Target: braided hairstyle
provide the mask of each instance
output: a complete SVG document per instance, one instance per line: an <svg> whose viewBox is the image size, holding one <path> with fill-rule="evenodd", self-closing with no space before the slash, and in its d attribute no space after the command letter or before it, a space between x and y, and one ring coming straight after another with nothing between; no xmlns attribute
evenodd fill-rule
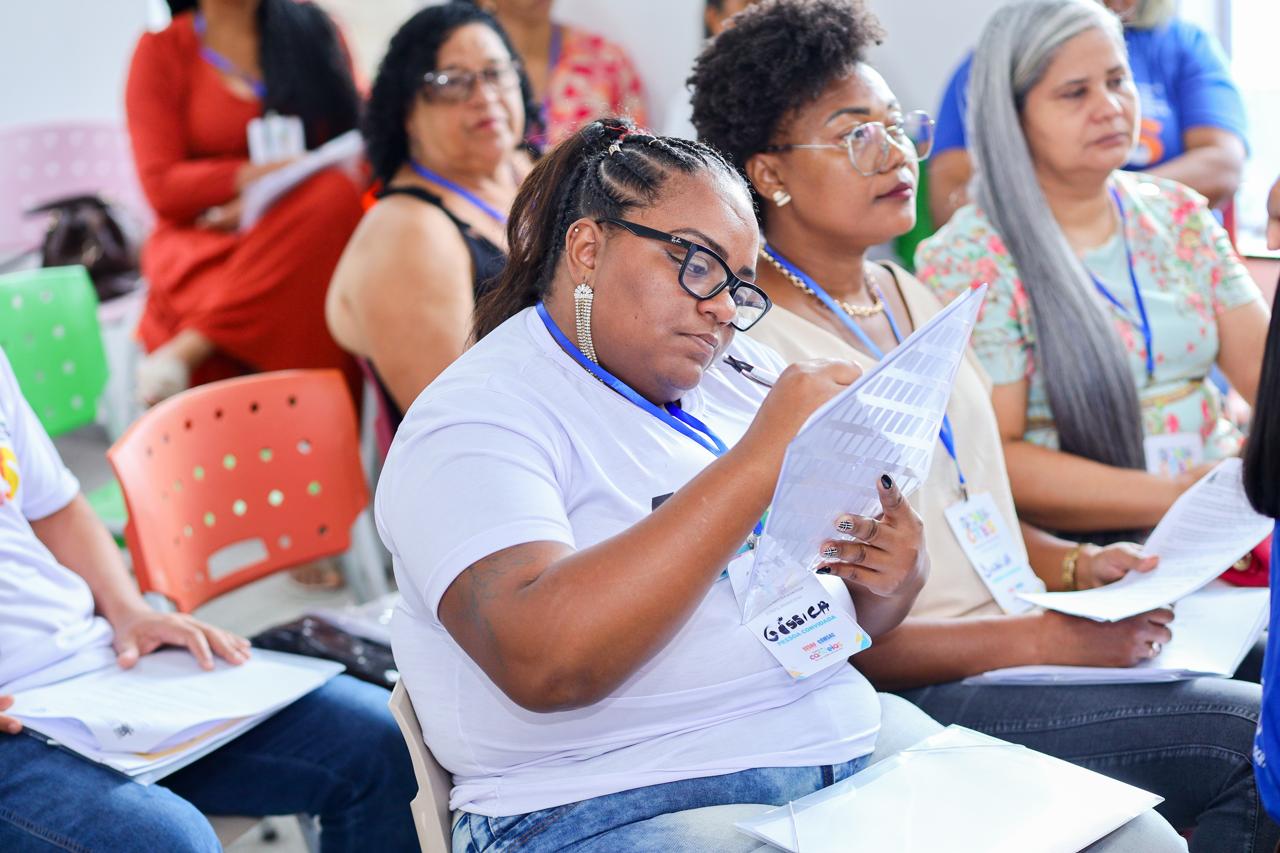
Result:
<svg viewBox="0 0 1280 853"><path fill-rule="evenodd" d="M511 209L508 225L509 260L495 285L477 304L474 319L474 340L480 340L507 319L542 299L549 289L563 251L569 226L579 219L622 218L630 209L650 207L658 201L667 178L673 173L694 174L703 171L717 171L749 191L742 177L716 150L702 143L679 138L650 135L624 118L603 118L587 125L540 160L523 183Z"/></svg>

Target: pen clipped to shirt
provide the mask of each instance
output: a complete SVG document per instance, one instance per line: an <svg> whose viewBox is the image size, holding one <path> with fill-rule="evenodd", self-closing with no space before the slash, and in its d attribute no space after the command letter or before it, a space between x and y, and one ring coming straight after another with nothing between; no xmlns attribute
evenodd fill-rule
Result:
<svg viewBox="0 0 1280 853"><path fill-rule="evenodd" d="M766 388L772 388L778 380L778 376L730 355L725 355L722 360L749 380Z"/></svg>

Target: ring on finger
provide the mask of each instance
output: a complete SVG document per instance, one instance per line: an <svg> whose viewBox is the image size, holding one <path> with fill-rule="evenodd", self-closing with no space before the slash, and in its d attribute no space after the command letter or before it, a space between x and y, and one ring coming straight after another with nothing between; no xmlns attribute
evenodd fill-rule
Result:
<svg viewBox="0 0 1280 853"><path fill-rule="evenodd" d="M1149 657L1153 658L1159 655L1162 650L1162 643L1158 641L1149 641L1150 651Z"/></svg>

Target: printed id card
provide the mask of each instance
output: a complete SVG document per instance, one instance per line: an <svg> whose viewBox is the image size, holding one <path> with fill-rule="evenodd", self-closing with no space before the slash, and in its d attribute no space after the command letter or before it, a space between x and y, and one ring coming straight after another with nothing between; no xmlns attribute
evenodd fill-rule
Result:
<svg viewBox="0 0 1280 853"><path fill-rule="evenodd" d="M1044 592L1044 586L1035 574L1007 529L1005 520L998 510L990 493L983 492L952 505L945 510L946 520L970 563L1003 611L1009 614L1023 613L1034 606L1018 597L1018 593Z"/></svg>
<svg viewBox="0 0 1280 853"><path fill-rule="evenodd" d="M1148 436L1144 440L1144 446L1146 469L1148 473L1172 477L1179 475L1202 463L1204 459L1203 443L1198 434L1181 432Z"/></svg>

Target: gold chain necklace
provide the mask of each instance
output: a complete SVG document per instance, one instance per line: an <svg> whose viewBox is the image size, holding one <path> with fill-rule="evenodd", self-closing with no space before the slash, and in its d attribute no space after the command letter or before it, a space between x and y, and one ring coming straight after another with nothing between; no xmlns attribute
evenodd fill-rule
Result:
<svg viewBox="0 0 1280 853"><path fill-rule="evenodd" d="M868 318L883 313L886 306L878 291L864 271L864 285L874 302L869 306L857 305L840 300L834 300L844 312L853 317L862 318ZM796 275L786 268L771 254L762 246L759 254L765 259L782 275L796 287L813 298L818 299L817 294Z"/></svg>

